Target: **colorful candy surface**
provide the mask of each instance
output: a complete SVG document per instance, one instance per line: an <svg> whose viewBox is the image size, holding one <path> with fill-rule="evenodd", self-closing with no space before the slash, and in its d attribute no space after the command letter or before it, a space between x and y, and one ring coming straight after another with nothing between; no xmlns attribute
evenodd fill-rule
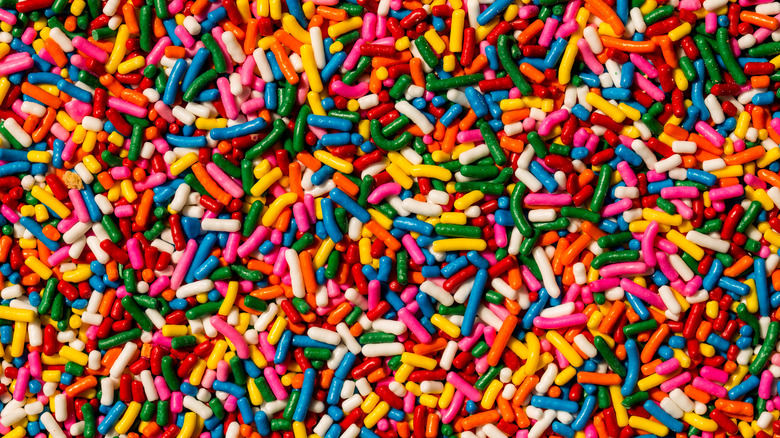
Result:
<svg viewBox="0 0 780 438"><path fill-rule="evenodd" d="M644 436L767 438L780 435L780 216L780 3L762 0L287 0L0 0L0 344L4 347L0 383L0 433L3 437L290 438L626 438Z"/></svg>

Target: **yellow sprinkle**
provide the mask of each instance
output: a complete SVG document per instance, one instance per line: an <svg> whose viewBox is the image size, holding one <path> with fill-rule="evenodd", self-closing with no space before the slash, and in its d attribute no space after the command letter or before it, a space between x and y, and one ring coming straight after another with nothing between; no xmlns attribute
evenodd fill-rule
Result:
<svg viewBox="0 0 780 438"><path fill-rule="evenodd" d="M89 264L79 264L75 270L63 273L63 280L70 282L76 283L86 281L92 276L92 272Z"/></svg>
<svg viewBox="0 0 780 438"><path fill-rule="evenodd" d="M683 21L683 23L668 33L669 38L674 42L680 40L691 32L692 28L691 24L687 22Z"/></svg>
<svg viewBox="0 0 780 438"><path fill-rule="evenodd" d="M385 169L390 176L405 189L410 189L415 182L403 170L400 166L395 163L390 163Z"/></svg>
<svg viewBox="0 0 780 438"><path fill-rule="evenodd" d="M446 50L447 46L446 44L438 34L435 29L431 29L424 33L425 40L426 39L433 50L438 54L442 54Z"/></svg>
<svg viewBox="0 0 780 438"><path fill-rule="evenodd" d="M344 34L351 31L359 28L363 26L363 21L361 17L353 17L345 21L334 24L331 24L328 28L328 34L331 38L335 39Z"/></svg>
<svg viewBox="0 0 780 438"><path fill-rule="evenodd" d="M557 332L553 330L547 332L545 337L569 362L572 366L577 367L581 366L584 362L582 358L565 338Z"/></svg>
<svg viewBox="0 0 780 438"><path fill-rule="evenodd" d="M218 340L215 344L213 349L207 361L207 367L210 369L216 369L219 362L221 361L227 350L228 346L227 342L224 340Z"/></svg>
<svg viewBox="0 0 780 438"><path fill-rule="evenodd" d="M117 72L120 74L127 74L133 71L141 68L145 66L146 61L143 56L137 56L126 61L122 62L118 65Z"/></svg>
<svg viewBox="0 0 780 438"><path fill-rule="evenodd" d="M460 328L456 325L448 320L443 316L439 314L435 314L430 319L432 324L446 333L449 337L457 338L460 334Z"/></svg>
<svg viewBox="0 0 780 438"><path fill-rule="evenodd" d="M466 210L468 207L484 198L484 193L480 191L475 190L470 192L455 200L453 205L456 209L461 210Z"/></svg>
<svg viewBox="0 0 780 438"><path fill-rule="evenodd" d="M172 175L178 175L190 167L198 161L198 154L193 152L185 155L177 160L171 164L170 169Z"/></svg>
<svg viewBox="0 0 780 438"><path fill-rule="evenodd" d="M25 259L25 265L32 269L35 273L39 275L42 280L48 280L54 272L41 261L41 260L34 256L32 256Z"/></svg>
<svg viewBox="0 0 780 438"><path fill-rule="evenodd" d="M718 429L718 425L714 420L708 419L701 416L692 412L687 412L683 414L682 420L687 423L696 428L706 432L714 432Z"/></svg>
<svg viewBox="0 0 780 438"><path fill-rule="evenodd" d="M14 327L11 346L10 347L10 353L12 357L16 358L20 357L24 354L25 348L25 341L27 334L27 323L18 321L14 323Z"/></svg>
<svg viewBox="0 0 780 438"><path fill-rule="evenodd" d="M646 391L657 386L675 376L671 374L663 376L656 374L651 375L639 380L637 386L640 391Z"/></svg>
<svg viewBox="0 0 780 438"><path fill-rule="evenodd" d="M345 160L334 156L328 152L324 150L319 150L314 152L314 157L321 162L326 165L338 171L343 173L348 174L352 173L353 169L353 164Z"/></svg>
<svg viewBox="0 0 780 438"><path fill-rule="evenodd" d="M86 366L89 360L89 356L85 353L77 350L71 347L66 345L61 348L59 352L60 356L67 358L70 361L82 366Z"/></svg>
<svg viewBox="0 0 780 438"><path fill-rule="evenodd" d="M410 170L411 176L416 177L424 177L437 179L443 181L449 181L452 177L452 172L443 167L432 165L427 165L421 164L412 166Z"/></svg>
<svg viewBox="0 0 780 438"><path fill-rule="evenodd" d="M481 407L487 410L492 408L494 404L496 399L503 388L503 383L499 380L493 380L484 391L482 400L481 401Z"/></svg>
<svg viewBox="0 0 780 438"><path fill-rule="evenodd" d="M227 291L224 299L222 304L219 309L218 314L226 317L232 308L238 293L239 287L239 283L236 281L231 281L228 285Z"/></svg>
<svg viewBox="0 0 780 438"><path fill-rule="evenodd" d="M652 420L636 416L631 416L629 419L629 426L633 427L633 428L642 430L658 436L666 436L669 431L668 427Z"/></svg>
<svg viewBox="0 0 780 438"><path fill-rule="evenodd" d="M267 227L273 224L284 209L285 208L297 201L298 195L292 191L279 197L272 202L266 211L262 218L262 225Z"/></svg>
<svg viewBox="0 0 780 438"><path fill-rule="evenodd" d="M461 9L458 9L452 12L450 41L449 47L451 52L456 53L462 51L464 26L465 20L465 11Z"/></svg>
<svg viewBox="0 0 780 438"><path fill-rule="evenodd" d="M188 334L188 330L187 326L183 325L176 325L166 324L161 329L163 336L169 337L173 337L184 336Z"/></svg>
<svg viewBox="0 0 780 438"><path fill-rule="evenodd" d="M431 408L435 408L437 403L438 399L436 396L429 394L421 394L419 400L420 404L427 407Z"/></svg>
<svg viewBox="0 0 780 438"><path fill-rule="evenodd" d="M438 407L441 409L446 409L450 404L455 392L456 388L450 382L445 383L443 392L440 395L438 402Z"/></svg>
<svg viewBox="0 0 780 438"><path fill-rule="evenodd" d="M20 426L18 426L3 436L2 438L23 438L27 436L27 431L24 427Z"/></svg>
<svg viewBox="0 0 780 438"><path fill-rule="evenodd" d="M700 247L692 242L688 241L682 234L675 230L671 230L666 234L666 238L687 253L696 260L701 260L704 256L704 250Z"/></svg>
<svg viewBox="0 0 780 438"><path fill-rule="evenodd" d="M65 205L50 193L38 186L33 186L31 192L32 196L48 207L63 219L69 216L71 212Z"/></svg>
<svg viewBox="0 0 780 438"><path fill-rule="evenodd" d="M575 368L571 366L569 366L558 373L555 379L554 383L558 386L564 385L568 382L575 377L577 372Z"/></svg>
<svg viewBox="0 0 780 438"><path fill-rule="evenodd" d="M278 342L285 330L287 326L287 322L286 318L278 317L274 323L269 331L268 340L269 344L274 345Z"/></svg>
<svg viewBox="0 0 780 438"><path fill-rule="evenodd" d="M307 438L308 436L306 433L306 427L304 423L303 422L295 421L292 427L294 438Z"/></svg>
<svg viewBox="0 0 780 438"><path fill-rule="evenodd" d="M402 364L396 371L394 377L396 381L400 383L404 383L409 376L414 370L413 366L406 364Z"/></svg>
<svg viewBox="0 0 780 438"><path fill-rule="evenodd" d="M44 151L29 151L28 154L28 159L30 162L41 163L50 163L52 159L52 155L48 152Z"/></svg>
<svg viewBox="0 0 780 438"><path fill-rule="evenodd" d="M487 247L487 243L481 239L457 238L450 239L445 239L434 241L432 245L432 249L437 252L458 251L471 251L469 250L484 251Z"/></svg>
<svg viewBox="0 0 780 438"><path fill-rule="evenodd" d="M194 434L196 426L197 420L197 415L193 412L189 412L184 415L184 420L180 431L176 438L190 438Z"/></svg>
<svg viewBox="0 0 780 438"><path fill-rule="evenodd" d="M379 395L372 391L363 401L360 406L364 413L368 413L372 411L379 403L381 399L380 399Z"/></svg>
<svg viewBox="0 0 780 438"><path fill-rule="evenodd" d="M618 123L622 123L626 116L618 107L609 102L599 95L592 92L589 92L586 97L586 102L610 117Z"/></svg>
<svg viewBox="0 0 780 438"><path fill-rule="evenodd" d="M13 308L6 306L0 306L0 319L3 319L18 322L33 322L36 314L35 311L27 309Z"/></svg>
<svg viewBox="0 0 780 438"><path fill-rule="evenodd" d="M406 352L401 355L401 362L418 368L422 368L428 370L433 370L437 365L437 360L420 355Z"/></svg>

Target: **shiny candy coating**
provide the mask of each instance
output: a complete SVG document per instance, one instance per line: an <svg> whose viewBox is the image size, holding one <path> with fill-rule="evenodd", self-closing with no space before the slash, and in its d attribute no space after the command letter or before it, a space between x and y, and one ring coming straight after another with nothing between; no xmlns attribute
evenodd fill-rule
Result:
<svg viewBox="0 0 780 438"><path fill-rule="evenodd" d="M683 0L462 1L338 0L194 0L1 0L0 5L0 277L0 434L6 437L98 437L448 438L631 437L635 435L762 438L779 434L780 232L780 107L777 103L780 60L780 3L763 1Z"/></svg>

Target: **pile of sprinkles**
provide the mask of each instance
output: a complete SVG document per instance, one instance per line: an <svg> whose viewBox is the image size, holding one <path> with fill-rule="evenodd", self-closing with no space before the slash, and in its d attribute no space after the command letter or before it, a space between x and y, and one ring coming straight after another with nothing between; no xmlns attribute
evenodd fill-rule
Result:
<svg viewBox="0 0 780 438"><path fill-rule="evenodd" d="M777 437L780 433L780 146L780 2L765 0L129 0L0 0L0 436L46 438L486 438Z"/></svg>

